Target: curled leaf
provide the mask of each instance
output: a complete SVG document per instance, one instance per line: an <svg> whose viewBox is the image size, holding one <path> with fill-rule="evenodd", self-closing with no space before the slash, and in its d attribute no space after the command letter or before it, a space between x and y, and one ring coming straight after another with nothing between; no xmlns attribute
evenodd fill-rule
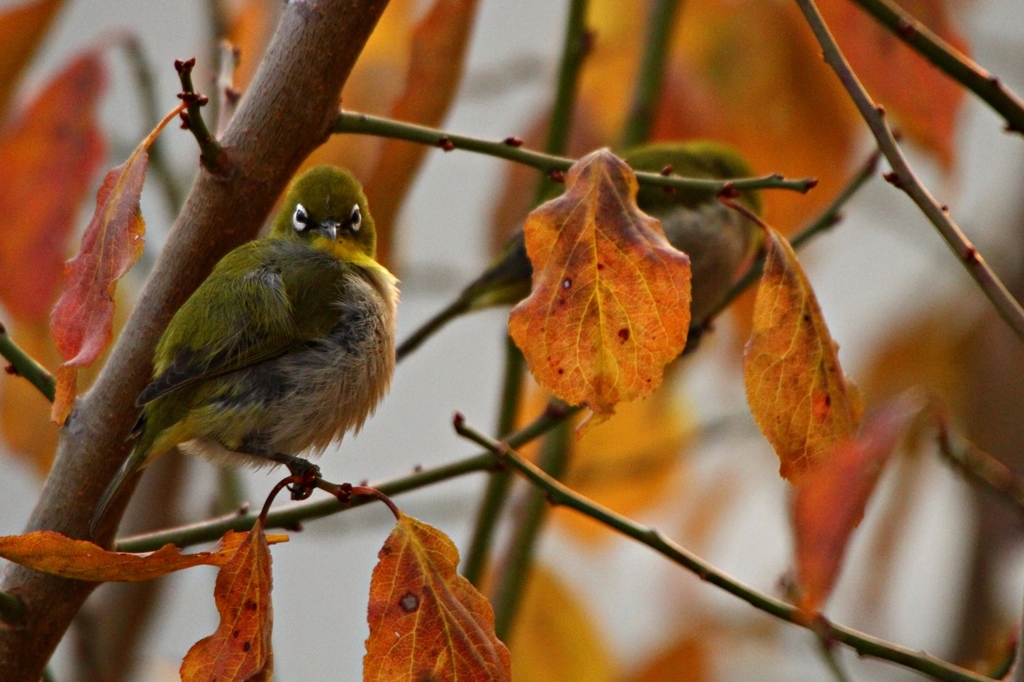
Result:
<svg viewBox="0 0 1024 682"><path fill-rule="evenodd" d="M89 541L72 539L52 531L35 531L20 535L0 537L0 556L10 561L42 572L67 578L100 582L110 581L133 582L154 579L179 570L199 565L224 566L237 552L247 534L230 531L223 536L218 547L210 551L182 555L180 548L170 544L150 553L133 553L108 551ZM285 542L288 536L274 535L269 542Z"/></svg>
<svg viewBox="0 0 1024 682"><path fill-rule="evenodd" d="M766 262L755 302L752 334L745 348L743 370L748 402L756 422L779 456L781 475L791 482L820 465L840 445L850 440L856 432L861 410L858 395L843 373L838 358L837 347L830 334L813 291L789 243L776 230L766 227Z"/></svg>
<svg viewBox="0 0 1024 682"><path fill-rule="evenodd" d="M491 606L469 581L457 574L458 552L451 540L439 530L403 514L379 553L379 561L372 574L368 612L369 632L364 660L364 680L379 682L418 682L422 680L482 682L511 680L510 657L507 648L494 634L494 618Z"/></svg>
<svg viewBox="0 0 1024 682"><path fill-rule="evenodd" d="M509 322L510 332L526 358L532 374L540 384L569 404L586 404L600 421L613 414L615 405L647 395L661 384L664 366L679 355L685 346L690 319L690 266L688 257L670 246L658 221L645 214L636 206L637 181L630 167L604 148L579 160L568 172L566 193L532 211L525 225L526 249L534 268L532 293L512 310Z"/></svg>
<svg viewBox="0 0 1024 682"><path fill-rule="evenodd" d="M51 315L51 328L58 348L64 360L57 373L57 394L51 414L52 419L59 424L63 423L71 409L75 395L78 369L89 365L99 357L111 342L114 311L113 293L117 282L142 255L145 225L140 208L140 198L148 163L148 149L159 133L185 107L183 103L163 119L124 163L108 172L98 192L96 210L83 236L80 254L65 265L66 282L64 290Z"/></svg>
<svg viewBox="0 0 1024 682"><path fill-rule="evenodd" d="M272 665L271 634L273 621L271 599L271 559L262 521L258 521L242 542L234 556L222 567L217 577L214 596L221 619L216 632L193 645L183 661L180 671L181 682L212 682L216 680L244 680L271 679Z"/></svg>
<svg viewBox="0 0 1024 682"><path fill-rule="evenodd" d="M808 614L816 614L830 594L841 566L851 535L863 517L866 506L887 460L911 421L920 412L921 406L906 398L892 401L869 416L857 437L838 446L822 465L799 478L792 501L792 519L794 528L797 580L800 591L800 607Z"/></svg>

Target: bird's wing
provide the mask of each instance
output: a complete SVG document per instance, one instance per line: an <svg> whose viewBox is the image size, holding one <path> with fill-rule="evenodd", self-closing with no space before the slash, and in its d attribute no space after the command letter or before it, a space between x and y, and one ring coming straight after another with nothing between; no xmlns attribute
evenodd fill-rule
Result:
<svg viewBox="0 0 1024 682"><path fill-rule="evenodd" d="M261 252L258 241L229 253L175 315L156 349L154 379L135 401L140 406L177 389L273 358L286 352L292 345L303 341L296 324L293 303L279 270Z"/></svg>

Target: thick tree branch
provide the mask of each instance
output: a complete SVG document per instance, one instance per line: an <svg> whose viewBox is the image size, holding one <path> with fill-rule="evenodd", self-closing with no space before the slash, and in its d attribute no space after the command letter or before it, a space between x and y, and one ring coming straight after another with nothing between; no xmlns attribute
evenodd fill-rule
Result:
<svg viewBox="0 0 1024 682"><path fill-rule="evenodd" d="M81 398L63 430L54 464L26 530L53 530L75 538L87 538L89 521L95 504L127 453L125 438L138 414L133 401L148 380L154 345L172 315L225 252L254 236L300 162L329 136L336 117L340 90L386 5L388 0L293 0L287 4L266 55L221 144L227 160L227 172L215 177L203 169L193 186L167 244L125 328L93 388ZM37 682L49 657L93 584L54 578L14 565L6 567L0 588L24 600L27 615L18 625L0 628L0 668L9 682ZM94 540L109 543L126 500L117 502Z"/></svg>

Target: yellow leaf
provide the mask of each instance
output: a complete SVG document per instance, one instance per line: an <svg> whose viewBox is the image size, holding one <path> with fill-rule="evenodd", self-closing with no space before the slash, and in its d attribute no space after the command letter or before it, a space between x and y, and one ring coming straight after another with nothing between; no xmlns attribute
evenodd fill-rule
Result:
<svg viewBox="0 0 1024 682"><path fill-rule="evenodd" d="M539 565L532 568L512 639L513 682L546 682L560 680L576 682L611 682L618 679L615 662L610 652L610 645L605 641L583 601L548 569Z"/></svg>
<svg viewBox="0 0 1024 682"><path fill-rule="evenodd" d="M838 360L837 347L830 335L812 289L789 243L773 229L766 228L766 261L754 308L753 330L744 353L744 377L748 401L756 422L779 456L781 475L792 482L799 476L817 467L840 445L853 437L857 428L859 401L852 398Z"/></svg>
<svg viewBox="0 0 1024 682"><path fill-rule="evenodd" d="M658 221L642 213L636 205L637 181L627 165L607 150L599 150L579 160L568 172L566 193L532 211L524 229L527 251L534 268L532 293L512 310L509 322L510 332L523 353L536 381L569 404L586 404L601 421L613 413L615 405L647 395L660 385L665 365L677 357L685 346L690 318L690 259L669 245Z"/></svg>

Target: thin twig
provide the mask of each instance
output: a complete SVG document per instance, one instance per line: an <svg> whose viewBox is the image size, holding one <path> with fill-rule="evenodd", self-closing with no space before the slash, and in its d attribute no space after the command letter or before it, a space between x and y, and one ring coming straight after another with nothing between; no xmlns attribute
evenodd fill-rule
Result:
<svg viewBox="0 0 1024 682"><path fill-rule="evenodd" d="M913 48L946 74L972 91L1005 119L1007 131L1024 134L1024 101L1004 85L1002 81L950 45L891 0L853 0L862 8L890 30L901 40Z"/></svg>
<svg viewBox="0 0 1024 682"><path fill-rule="evenodd" d="M195 57L184 61L180 60L175 60L174 64L180 78L182 89L178 96L187 106L187 113L182 114L182 127L189 130L195 138L200 148L200 161L204 168L215 174L222 174L227 171L226 157L221 146L217 140L210 132L203 118L201 110L209 101L208 97L195 91L192 81L192 73L195 63Z"/></svg>
<svg viewBox="0 0 1024 682"><path fill-rule="evenodd" d="M219 71L217 79L218 103L216 134L218 138L222 137L226 131L242 94L234 86L234 74L239 60L240 52L239 48L226 40L220 40L219 45Z"/></svg>
<svg viewBox="0 0 1024 682"><path fill-rule="evenodd" d="M575 159L541 153L518 146L518 140L490 141L361 113L341 111L333 127L333 133L343 133L362 134L400 139L441 148L447 151L458 149L480 153L517 162L549 173L553 171L566 172L571 167ZM696 190L715 193L727 186L732 186L739 190L756 189L781 189L805 193L817 185L817 180L813 178L789 180L778 174L773 174L761 177L714 180L699 178L684 178L674 174L666 176L651 172L637 172L636 177L641 184L653 186Z"/></svg>
<svg viewBox="0 0 1024 682"><path fill-rule="evenodd" d="M936 228L964 266L996 308L999 313L1020 339L1024 341L1024 310L1011 294L949 215L947 207L939 204L918 179L904 157L884 117L884 110L873 102L849 66L824 21L813 0L796 0L823 50L825 60L834 70L871 130L880 149L887 159L894 172L885 175L886 179L908 195Z"/></svg>
<svg viewBox="0 0 1024 682"><path fill-rule="evenodd" d="M154 551L167 544L173 544L181 548L217 540L230 530L243 532L251 529L258 515L247 508L242 508L236 513L175 528L119 539L115 544L117 551L130 552ZM485 452L444 465L419 471L374 485L377 490L389 496L394 496L465 475L490 469L499 464L491 452ZM348 506L342 507L336 498L287 504L271 510L267 516L265 528L295 529L306 521L321 518L364 505L372 500L361 497L354 498ZM557 409L549 408L526 427L509 436L507 442L518 447L530 442L547 432L556 425L579 411L580 408Z"/></svg>
<svg viewBox="0 0 1024 682"><path fill-rule="evenodd" d="M993 456L962 437L956 437L952 434L947 420L939 416L938 444L940 454L957 468L1012 500L1019 506L1024 508L1024 482L1005 464Z"/></svg>
<svg viewBox="0 0 1024 682"><path fill-rule="evenodd" d="M669 539L658 530L641 525L602 506L553 479L520 455L507 444L498 442L468 426L458 414L454 423L458 434L494 453L533 484L544 491L552 504L571 508L651 548L692 572L704 581L719 587L770 615L813 631L833 641L848 645L862 655L890 661L944 681L955 682L992 682L988 678L946 662L928 654L911 650L826 620L808 621L805 614L794 606L751 588L718 569Z"/></svg>
<svg viewBox="0 0 1024 682"><path fill-rule="evenodd" d="M10 363L6 368L7 373L23 377L35 386L49 401L53 402L55 395L55 379L44 367L31 357L11 339L2 323L0 323L0 355Z"/></svg>
<svg viewBox="0 0 1024 682"><path fill-rule="evenodd" d="M682 4L680 0L655 0L649 10L648 29L638 76L621 142L621 148L627 149L648 140L654 117L654 113L661 96L667 57L675 30L676 19Z"/></svg>

